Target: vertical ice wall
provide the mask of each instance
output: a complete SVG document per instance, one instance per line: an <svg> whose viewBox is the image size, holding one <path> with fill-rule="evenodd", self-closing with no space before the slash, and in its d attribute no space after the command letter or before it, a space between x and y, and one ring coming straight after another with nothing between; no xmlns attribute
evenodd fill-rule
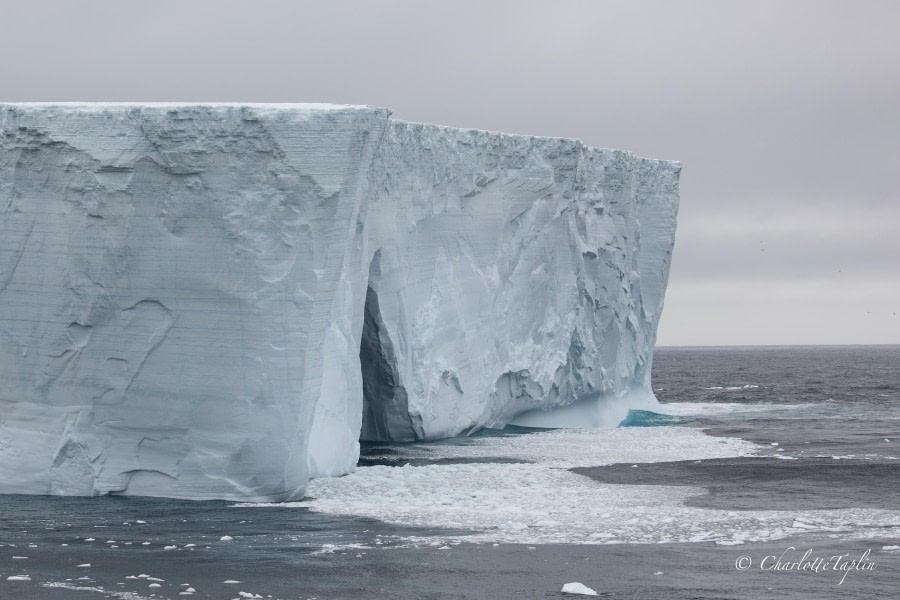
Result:
<svg viewBox="0 0 900 600"><path fill-rule="evenodd" d="M359 278L362 227L359 214L368 167L389 115L386 109L322 106L84 106L0 106L0 492L70 494L120 493L198 498L289 498L303 495L310 467L322 472L343 473L355 465L361 408L361 381L354 321L363 301L352 298L351 281Z"/></svg>
<svg viewBox="0 0 900 600"><path fill-rule="evenodd" d="M340 475L354 468L360 439L419 439L453 435L507 423L596 425L617 423L629 406L653 401L648 370L669 267L678 198L678 164L637 158L627 152L589 149L577 140L517 136L390 121L387 109L316 105L0 105L0 493L81 494L121 493L192 498L288 499L302 495L308 476Z"/></svg>
<svg viewBox="0 0 900 600"><path fill-rule="evenodd" d="M649 386L649 369L672 247L678 200L678 163L641 159L622 151L589 149L577 140L520 136L392 121L373 165L367 214L370 268L365 354L379 358L366 381L362 439L420 439L460 434L486 426L501 426L513 420L532 425L616 425L632 405L655 402Z"/></svg>

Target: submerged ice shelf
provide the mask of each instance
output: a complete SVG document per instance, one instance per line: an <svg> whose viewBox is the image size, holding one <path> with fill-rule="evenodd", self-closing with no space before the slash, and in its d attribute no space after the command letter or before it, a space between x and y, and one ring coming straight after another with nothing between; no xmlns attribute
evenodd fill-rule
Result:
<svg viewBox="0 0 900 600"><path fill-rule="evenodd" d="M651 356L667 278L677 214L679 164L635 157L629 152L588 148L577 140L510 135L402 122L382 108L331 105L0 104L0 493L121 494L284 501L302 496L310 477L345 474L357 463L359 439L414 440L461 434L514 421L530 424L615 425L631 407L655 402L649 386Z"/></svg>

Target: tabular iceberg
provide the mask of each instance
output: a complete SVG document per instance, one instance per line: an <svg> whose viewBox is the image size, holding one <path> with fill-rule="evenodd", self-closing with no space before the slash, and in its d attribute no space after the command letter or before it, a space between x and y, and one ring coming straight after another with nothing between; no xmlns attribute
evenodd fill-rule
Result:
<svg viewBox="0 0 900 600"><path fill-rule="evenodd" d="M507 135L402 122L382 108L326 105L10 105L0 107L0 493L149 495L199 499L285 500L302 496L309 477L344 474L356 465L359 439L412 440L460 434L505 423L615 425L629 406L655 401L649 386L650 364L674 239L680 164L587 147L577 140Z"/></svg>

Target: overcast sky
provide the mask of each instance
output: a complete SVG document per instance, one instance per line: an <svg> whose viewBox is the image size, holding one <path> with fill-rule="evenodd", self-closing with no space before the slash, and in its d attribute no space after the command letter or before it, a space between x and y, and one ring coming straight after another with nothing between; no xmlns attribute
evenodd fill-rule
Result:
<svg viewBox="0 0 900 600"><path fill-rule="evenodd" d="M671 276L659 339L660 345L900 343L900 41L900 2L850 1L639 2L571 1L265 1L27 1L5 6L0 81L0 101L227 101L363 103L391 107L397 118L518 133L577 137L594 146L625 148L645 156L682 160L682 201Z"/></svg>

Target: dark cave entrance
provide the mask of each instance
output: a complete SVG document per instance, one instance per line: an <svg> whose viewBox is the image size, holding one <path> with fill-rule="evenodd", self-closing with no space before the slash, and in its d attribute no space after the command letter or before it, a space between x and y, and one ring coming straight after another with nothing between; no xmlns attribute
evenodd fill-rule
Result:
<svg viewBox="0 0 900 600"><path fill-rule="evenodd" d="M387 334L380 310L378 294L371 284L373 274L380 274L379 263L380 256L377 252L370 268L370 282L366 296L363 328L360 347L360 358L363 387L363 411L360 441L412 441L418 439L409 415L406 389L400 384L393 345Z"/></svg>

